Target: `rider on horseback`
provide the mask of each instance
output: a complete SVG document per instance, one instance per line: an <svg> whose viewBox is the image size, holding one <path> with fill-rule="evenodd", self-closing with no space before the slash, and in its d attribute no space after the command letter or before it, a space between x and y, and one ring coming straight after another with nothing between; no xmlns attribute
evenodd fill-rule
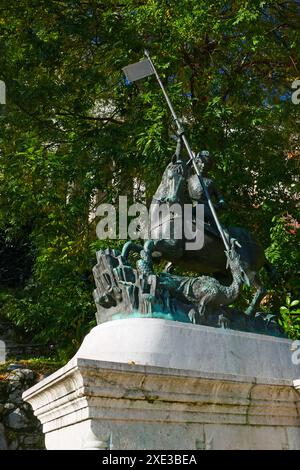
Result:
<svg viewBox="0 0 300 470"><path fill-rule="evenodd" d="M207 188L212 201L216 201L215 207L218 209L225 208L226 206L223 196L220 190L214 180L208 177L208 173L213 167L214 162L212 157L208 151L204 150L197 154L196 159L198 165L203 177L204 182ZM204 219L205 223L209 224L212 229L218 233L217 228L202 187L199 182L197 175L196 174L191 176L188 180L188 186L189 194L195 207L198 204L204 204ZM196 215L196 209L195 212Z"/></svg>
<svg viewBox="0 0 300 470"><path fill-rule="evenodd" d="M210 197L213 202L215 201L215 209L221 209L226 208L226 203L220 190L214 180L208 177L208 173L212 170L214 162L213 158L207 150L203 150L195 156L196 162L201 173L204 182L207 188ZM188 189L189 195L192 200L194 206L193 211L193 217L195 220L196 214L196 204L204 204L204 221L215 235L219 236L219 231L217 227L212 213L210 209L202 187L198 177L195 173L188 177ZM178 162L181 158L182 140L179 135L177 138L177 147L174 156ZM189 160L188 164L192 162Z"/></svg>

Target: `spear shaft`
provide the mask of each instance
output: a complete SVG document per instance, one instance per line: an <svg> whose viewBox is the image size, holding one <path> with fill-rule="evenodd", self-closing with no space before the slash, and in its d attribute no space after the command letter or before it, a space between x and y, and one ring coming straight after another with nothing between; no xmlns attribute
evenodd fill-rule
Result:
<svg viewBox="0 0 300 470"><path fill-rule="evenodd" d="M145 49L144 53L148 60L151 66L165 98L171 113L174 121L177 127L178 133L184 144L194 168L208 203L210 209L219 232L225 247L228 252L229 250L229 246L224 232L217 215L211 199L206 185L204 181L200 171L194 154L185 135L185 131L180 122L177 116L167 93L156 69L150 56L149 52Z"/></svg>

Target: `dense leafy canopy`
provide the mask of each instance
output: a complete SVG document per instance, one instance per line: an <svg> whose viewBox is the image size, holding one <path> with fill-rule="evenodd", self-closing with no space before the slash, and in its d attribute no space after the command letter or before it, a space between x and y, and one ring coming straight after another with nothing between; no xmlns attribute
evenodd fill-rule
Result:
<svg viewBox="0 0 300 470"><path fill-rule="evenodd" d="M296 1L200 0L65 0L20 0L16 2L0 0L0 77L7 85L7 104L1 115L0 140L0 188L1 314L21 324L37 338L63 345L76 346L93 321L94 308L92 297L93 282L90 274L96 246L95 221L90 215L93 207L102 200L115 202L118 195L132 196L134 184L145 183L148 202L174 149L174 128L163 98L153 77L136 84L129 84L123 76L122 67L143 58L144 47L149 49L177 110L184 120L192 146L196 151L207 147L215 157L214 175L223 191L229 207L222 219L224 223L245 226L254 232L268 250L268 255L284 278L278 291L274 291L266 308L278 311L288 292L297 296L296 275L299 258L295 225L289 226L296 217L296 188L299 171L299 107L291 103L291 83L299 77L300 35L300 2ZM6 282L8 268L13 272L25 270L13 283Z"/></svg>

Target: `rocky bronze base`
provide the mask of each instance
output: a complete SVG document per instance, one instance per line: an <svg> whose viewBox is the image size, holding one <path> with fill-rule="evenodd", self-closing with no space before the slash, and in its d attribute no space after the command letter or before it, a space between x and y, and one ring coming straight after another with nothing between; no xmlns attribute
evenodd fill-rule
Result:
<svg viewBox="0 0 300 470"><path fill-rule="evenodd" d="M212 307L208 305L204 315L198 314L196 305L168 288L168 275L171 283L174 277L165 272L156 274L139 270L133 267L127 259L117 250L106 249L97 252L97 263L93 270L96 286L94 297L97 308L96 318L98 324L113 320L132 318L155 318L176 321L186 323L192 323L221 328L272 335L273 336L286 337L271 314L265 315L261 313L251 317L236 309L222 306ZM189 290L189 285L184 287Z"/></svg>

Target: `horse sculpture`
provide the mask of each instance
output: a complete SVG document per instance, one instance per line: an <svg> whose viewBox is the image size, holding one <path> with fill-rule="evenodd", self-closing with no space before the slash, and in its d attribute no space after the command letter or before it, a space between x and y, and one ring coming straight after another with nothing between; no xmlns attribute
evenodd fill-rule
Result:
<svg viewBox="0 0 300 470"><path fill-rule="evenodd" d="M232 281L231 273L227 269L227 260L225 254L223 241L213 228L204 223L204 243L201 250L185 250L185 238L179 239L172 238L170 234L174 228L176 217L162 216L160 222L156 227L152 228L151 237L154 241L154 251L159 252L163 259L189 271L193 271L199 274L211 274L225 285L229 285ZM257 242L249 231L243 228L235 227L229 227L226 231L228 238L238 240L237 252L239 256L241 266L250 282L256 289L255 295L246 311L246 315L254 315L257 307L266 292L260 281L258 273L262 267L265 267L269 274L272 274L272 268L265 256L263 247ZM164 171L161 182L153 197L151 205L152 211L159 209L160 205L165 204L171 206L175 204L183 205L190 202L187 186L187 182L190 177L186 164L182 160L174 159ZM194 230L199 230L195 223Z"/></svg>

